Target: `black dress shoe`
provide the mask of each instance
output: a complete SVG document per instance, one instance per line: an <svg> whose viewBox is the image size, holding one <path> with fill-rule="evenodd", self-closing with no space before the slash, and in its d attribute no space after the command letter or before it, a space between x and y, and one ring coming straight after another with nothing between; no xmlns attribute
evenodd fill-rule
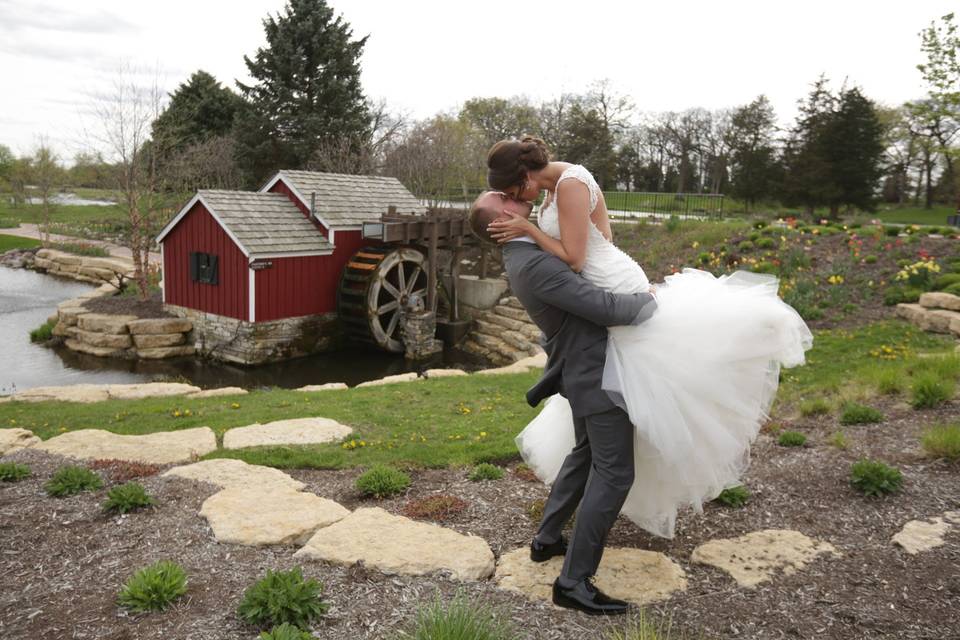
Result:
<svg viewBox="0 0 960 640"><path fill-rule="evenodd" d="M561 587L558 578L553 585L553 603L561 607L578 610L591 615L620 615L625 614L629 606L627 602L607 596L594 586L589 579L584 579L569 589Z"/></svg>
<svg viewBox="0 0 960 640"><path fill-rule="evenodd" d="M543 544L539 542L534 538L530 547L530 557L533 562L544 562L553 557L560 556L565 556L567 549L567 544L562 535L557 542L550 544Z"/></svg>

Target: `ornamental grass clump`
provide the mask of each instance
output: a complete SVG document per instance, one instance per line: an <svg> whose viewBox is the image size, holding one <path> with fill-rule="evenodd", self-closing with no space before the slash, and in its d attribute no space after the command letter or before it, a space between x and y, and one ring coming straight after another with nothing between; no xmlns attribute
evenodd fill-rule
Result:
<svg viewBox="0 0 960 640"><path fill-rule="evenodd" d="M264 631L258 637L259 640L313 640L314 636L310 633L288 623L284 623L274 627L268 632Z"/></svg>
<svg viewBox="0 0 960 640"><path fill-rule="evenodd" d="M409 501L403 508L403 514L408 517L436 520L445 520L457 515L467 508L468 503L459 497L451 495L437 494Z"/></svg>
<svg viewBox="0 0 960 640"><path fill-rule="evenodd" d="M159 611L166 608L187 591L187 579L186 574L182 567L176 563L169 561L161 560L135 573L128 581L118 595L118 602L122 606L136 612L151 611Z"/></svg>
<svg viewBox="0 0 960 640"><path fill-rule="evenodd" d="M925 451L934 457L953 461L960 460L960 423L940 425L931 428L924 432L921 439L921 444Z"/></svg>
<svg viewBox="0 0 960 640"><path fill-rule="evenodd" d="M30 469L25 465L14 463L0 463L0 481L7 482L17 482L31 475Z"/></svg>
<svg viewBox="0 0 960 640"><path fill-rule="evenodd" d="M476 465L468 477L468 479L475 482L501 479L504 475L504 470L498 466L488 463L483 463Z"/></svg>
<svg viewBox="0 0 960 640"><path fill-rule="evenodd" d="M114 511L123 514L127 513L136 509L147 507L153 505L154 501L147 493L144 487L138 483L134 482L129 482L112 488L108 492L106 501L104 504L104 510L109 511Z"/></svg>
<svg viewBox="0 0 960 640"><path fill-rule="evenodd" d="M934 371L925 371L916 375L911 386L911 405L916 409L935 408L952 398L955 390L955 383L952 379L943 378Z"/></svg>
<svg viewBox="0 0 960 640"><path fill-rule="evenodd" d="M321 594L324 586L315 579L304 579L300 568L296 567L288 571L267 571L266 576L247 589L238 608L238 614L244 621L258 627L272 627L286 623L304 629L327 612L329 605L322 601Z"/></svg>
<svg viewBox="0 0 960 640"><path fill-rule="evenodd" d="M866 459L862 459L854 464L851 469L851 483L856 489L869 496L881 496L899 491L902 486L903 477L900 471L887 465L883 462Z"/></svg>
<svg viewBox="0 0 960 640"><path fill-rule="evenodd" d="M840 418L840 423L845 425L868 424L881 422L883 419L883 414L878 410L868 406L855 403L847 403L843 409Z"/></svg>
<svg viewBox="0 0 960 640"><path fill-rule="evenodd" d="M830 405L822 398L816 398L802 402L800 408L800 412L804 417L808 417L822 415L829 413L830 409Z"/></svg>
<svg viewBox="0 0 960 640"><path fill-rule="evenodd" d="M487 605L469 599L460 591L448 604L441 601L439 593L433 603L419 607L414 624L395 636L396 640L467 640L514 640L519 637L517 630L513 627L507 615Z"/></svg>
<svg viewBox="0 0 960 640"><path fill-rule="evenodd" d="M408 475L394 468L382 465L376 465L359 476L354 485L363 495L380 499L400 493L409 487L411 481Z"/></svg>
<svg viewBox="0 0 960 640"><path fill-rule="evenodd" d="M102 481L98 475L85 467L75 466L65 466L59 468L45 485L45 489L48 494L55 497L63 497L89 490L96 490L102 488Z"/></svg>
<svg viewBox="0 0 960 640"><path fill-rule="evenodd" d="M781 433L778 439L778 443L782 446L789 447L800 447L805 445L806 441L806 436L801 433L793 431L786 431Z"/></svg>
<svg viewBox="0 0 960 640"><path fill-rule="evenodd" d="M714 500L728 507L738 508L744 506L750 497L750 492L742 485L730 487L723 490Z"/></svg>

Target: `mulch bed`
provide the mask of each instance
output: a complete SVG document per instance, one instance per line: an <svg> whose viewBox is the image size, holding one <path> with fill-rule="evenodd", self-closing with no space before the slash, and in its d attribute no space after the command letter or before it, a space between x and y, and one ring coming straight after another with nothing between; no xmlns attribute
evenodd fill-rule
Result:
<svg viewBox="0 0 960 640"><path fill-rule="evenodd" d="M956 418L960 411L957 401L931 411L914 411L894 397L873 402L887 416L882 424L843 427L851 446L838 451L825 442L839 427L834 417L796 418L784 426L807 433L807 448L779 447L771 436L760 435L745 483L752 497L741 510L709 504L703 515L682 517L673 541L651 537L621 518L612 531L607 544L661 551L682 565L688 574L689 590L651 607L679 628L707 638L956 638L960 624L960 530L952 529L944 546L912 557L889 542L908 520L933 517L960 508L960 465L927 459L917 444L924 427ZM255 630L239 621L235 611L244 590L268 570L303 566L305 575L323 581L330 612L312 631L317 638L386 638L413 620L418 605L434 599L438 591L445 600L461 590L469 599L499 607L517 625L522 637L541 639L600 639L610 623L497 589L493 581L461 584L442 575L425 577L387 576L359 565L348 567L293 560L293 547L253 548L216 543L198 511L204 499L217 490L208 484L149 476L141 480L159 505L121 517L105 515L100 509L107 489L62 499L47 498L41 486L63 459L26 449L4 458L32 465L33 475L20 483L0 485L0 568L6 584L0 595L0 638L95 638L105 640L164 638L216 639L255 638ZM352 485L361 470L293 470L288 473L307 484L305 489L336 500L350 509L374 505L400 515L411 500L437 494L455 495L468 503L463 511L448 515L443 525L485 538L497 556L528 543L537 526L528 513L531 504L546 497L546 487L524 479L513 464L503 480L475 483L467 480L468 469L412 470L413 484L405 495L382 501L362 500ZM689 562L694 546L711 539L736 536L764 528L791 528L834 545L843 555L837 559L822 557L792 576L782 575L753 589L740 588L725 572ZM189 593L168 612L130 615L114 604L116 591L134 571L161 558L179 561L189 574ZM898 467L906 476L903 492L881 499L863 498L848 485L849 465L863 456L879 458ZM110 468L98 471L109 484Z"/></svg>
<svg viewBox="0 0 960 640"><path fill-rule="evenodd" d="M132 315L142 319L149 318L164 318L177 316L164 310L161 296L158 292L146 300L141 300L138 295L123 295L103 296L89 299L82 305L92 312L119 315Z"/></svg>

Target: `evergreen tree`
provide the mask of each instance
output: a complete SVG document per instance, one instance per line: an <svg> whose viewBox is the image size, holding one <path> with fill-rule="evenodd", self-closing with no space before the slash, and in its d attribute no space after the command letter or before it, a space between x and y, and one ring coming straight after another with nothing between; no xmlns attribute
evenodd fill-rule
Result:
<svg viewBox="0 0 960 640"><path fill-rule="evenodd" d="M781 179L779 166L773 142L773 136L776 129L776 120L773 108L766 96L761 95L749 104L738 108L732 113L730 129L728 133L732 160L731 175L732 180L730 195L745 200L748 209L758 201L773 194Z"/></svg>
<svg viewBox="0 0 960 640"><path fill-rule="evenodd" d="M244 56L249 73L256 81L250 85L237 83L246 101L237 123L238 152L252 181L261 181L270 173L281 168L301 168L309 164L317 149L346 140L359 149L370 140L370 114L360 83L360 59L367 37L353 40L350 25L334 13L324 0L290 0L282 13L263 20L268 45L258 50L253 60Z"/></svg>
<svg viewBox="0 0 960 640"><path fill-rule="evenodd" d="M590 170L603 190L614 188L617 172L617 157L615 152L613 135L597 109L587 107L577 101L572 106L565 121L556 153L556 157L575 164L582 164Z"/></svg>
<svg viewBox="0 0 960 640"><path fill-rule="evenodd" d="M240 97L228 88L223 86L210 74L202 70L197 70L171 94L168 106L152 124L152 139L168 151L179 151L193 144L203 142L211 138L229 134L233 126L235 116L240 104Z"/></svg>

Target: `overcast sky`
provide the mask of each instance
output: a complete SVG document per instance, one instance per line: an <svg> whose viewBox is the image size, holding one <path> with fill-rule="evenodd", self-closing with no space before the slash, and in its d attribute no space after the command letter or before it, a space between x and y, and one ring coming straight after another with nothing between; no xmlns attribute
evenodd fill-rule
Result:
<svg viewBox="0 0 960 640"><path fill-rule="evenodd" d="M591 82L605 78L644 111L682 110L696 105L711 109L741 105L763 92L770 97L782 122L793 119L796 103L822 71L838 86L846 77L880 103L896 104L921 95L919 31L956 5L942 0L883 1L845 0L787 2L740 0L525 2L518 0L457 1L453 0L334 0L330 3L353 26L355 37L369 35L362 62L364 87L368 96L386 99L391 108L415 119L454 109L468 97L525 95L537 100L585 90ZM44 136L66 160L85 147L83 112L94 94L107 88L122 64L160 69L163 83L171 91L197 69L204 69L228 86L247 75L242 55L252 55L264 42L261 19L283 9L284 0L165 0L158 2L119 0L0 0L0 143L23 155Z"/></svg>

